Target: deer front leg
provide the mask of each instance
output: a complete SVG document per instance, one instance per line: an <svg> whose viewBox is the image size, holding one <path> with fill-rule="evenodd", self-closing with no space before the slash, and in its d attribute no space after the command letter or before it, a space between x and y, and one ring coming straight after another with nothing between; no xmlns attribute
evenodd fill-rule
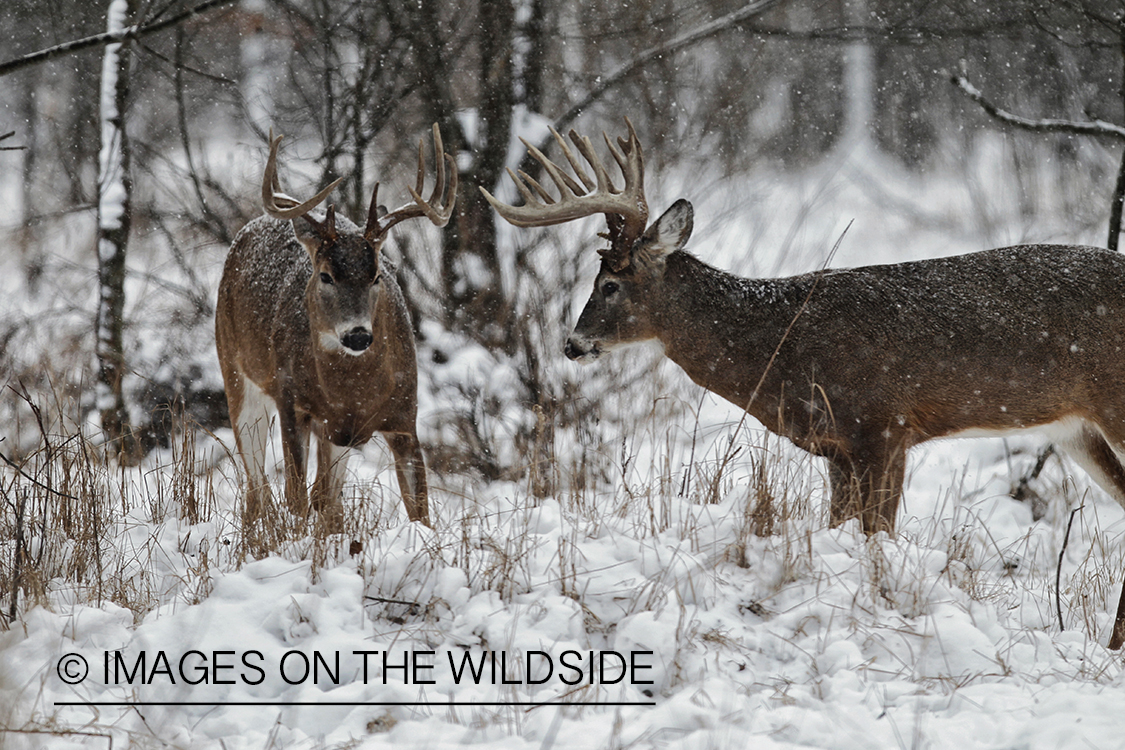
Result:
<svg viewBox="0 0 1125 750"><path fill-rule="evenodd" d="M307 414L297 413L292 404L279 404L279 414L285 471L285 488L286 500L290 511L299 517L306 517L309 510L307 481L306 483L308 446L311 427L311 419Z"/></svg>
<svg viewBox="0 0 1125 750"><path fill-rule="evenodd" d="M861 482L850 460L845 457L834 456L829 458L830 502L829 524L834 528L841 525L847 521L860 516L862 507L861 498Z"/></svg>
<svg viewBox="0 0 1125 750"><path fill-rule="evenodd" d="M904 481L906 452L902 442L888 440L885 444L873 449L855 451L851 457L837 455L829 458L831 492L830 513L830 525L835 527L853 518L859 518L864 532L869 535L882 530L893 534Z"/></svg>
<svg viewBox="0 0 1125 750"><path fill-rule="evenodd" d="M268 437L270 432L270 400L259 387L239 373L231 369L230 373L224 372L232 423L234 430L237 449L245 471L245 505L243 513L243 523L251 525L267 513L272 500L265 469Z"/></svg>
<svg viewBox="0 0 1125 750"><path fill-rule="evenodd" d="M311 505L318 515L318 524L329 533L337 533L343 531L343 507L341 498L349 455L349 448L335 445L324 436L322 430L317 430L317 474L311 494Z"/></svg>
<svg viewBox="0 0 1125 750"><path fill-rule="evenodd" d="M383 433L395 458L396 472L404 505L410 521L417 521L431 527L428 511L428 489L423 455L416 435L404 433Z"/></svg>

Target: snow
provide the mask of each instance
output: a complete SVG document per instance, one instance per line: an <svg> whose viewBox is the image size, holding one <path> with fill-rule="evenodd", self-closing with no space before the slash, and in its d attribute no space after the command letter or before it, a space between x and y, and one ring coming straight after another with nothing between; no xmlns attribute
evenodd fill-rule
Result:
<svg viewBox="0 0 1125 750"><path fill-rule="evenodd" d="M1032 438L952 440L925 444L912 452L897 536L864 537L853 523L831 530L825 523L823 465L755 427L718 399L702 393L669 363L635 365L639 378L620 377L629 354L618 352L580 371L560 355L542 364L609 393L592 438L558 434L559 464L581 457L600 468L602 478L536 498L523 479L477 480L431 474L434 530L405 523L389 453L377 440L359 452L348 478L349 535L320 540L299 535L257 560L240 545L237 467L230 430L195 437L189 476L207 497L200 520L192 522L182 504L182 454L158 450L142 465L96 475L111 521L98 538L103 585L66 572L80 557L75 540L54 540L44 593L0 639L0 723L12 748L140 747L226 748L602 748L1005 748L1120 747L1125 685L1121 656L1104 649L1125 565L1125 513L1069 461L1052 458L1034 487L1049 502L1040 521L1008 493L1040 445ZM1097 243L1098 238L1057 224L963 223L970 198L957 174L914 180L870 158L850 167L782 178L765 170L724 191L696 174L651 175L653 212L686 195L697 205L691 249L710 264L747 275L815 271L847 221L855 218L834 266L956 254L986 246L981 234ZM456 385L499 403L489 425L501 450L517 453L508 438L529 415L511 400L519 379L510 364L425 321L426 350L446 353L442 365L423 357L419 424L433 443L458 440L449 415L469 401ZM158 311L167 300L146 287L130 295L139 331L157 331L133 351L147 368L176 333ZM973 166L992 217L1009 214L994 159ZM638 665L627 680L590 678L590 652ZM541 250L543 270L574 254L586 226L563 230L557 256ZM777 510L769 533L754 533L761 474ZM1071 511L1078 510L1061 563L1062 630L1055 609L1055 575ZM16 273L0 275L4 299L33 300ZM574 300L584 299L597 262L589 252ZM90 676L74 686L61 679L80 665L69 654L85 658ZM65 278L32 303L59 307ZM580 685L571 685L562 660L585 667ZM221 252L201 271L218 278ZM272 455L271 478L280 485L280 455ZM468 661L482 670L480 680L458 669ZM59 328L88 326L57 313ZM206 376L215 378L213 362L200 354ZM739 452L719 473L730 444ZM0 554L10 560L12 541L2 540ZM209 356L211 341L192 342Z"/></svg>
<svg viewBox="0 0 1125 750"><path fill-rule="evenodd" d="M1007 498L993 441L968 448L948 440L916 458L900 536L866 539L854 525L827 530L816 512L791 518L766 538L745 534L747 479L739 475L717 505L673 499L662 523L645 528L643 502L622 517L581 509L561 498L536 502L512 486L480 487L471 501L491 511L465 525L439 501L437 530L402 523L377 531L357 558L337 548L321 566L285 553L238 565L223 550L232 530L168 517L155 526L139 511L106 536L112 548L133 556L163 602L134 624L134 612L111 603L66 603L60 586L50 610L36 607L3 637L0 660L4 701L14 715L44 727L95 728L119 738L204 748L284 746L539 747L552 741L579 748L623 744L681 747L851 748L900 745L971 748L1117 746L1125 697L1120 657L1103 649L1110 616L1100 604L1094 633L1075 620L1072 590L1103 537L1120 538L1125 514L1091 489L1079 524L1074 528L1063 575L1069 629L1059 632L1053 621L1050 584L1061 531L1053 521L1032 522L1024 506ZM582 666L589 652L617 652L638 665L627 682L572 686L562 679L561 659ZM66 653L85 657L91 676L73 688L60 681L55 668ZM228 705L152 705L142 709L57 705L73 702L216 702ZM949 470L968 454L981 457L971 481ZM558 701L630 705L514 707L487 705ZM961 480L979 488L950 504L946 488ZM502 590L493 574L495 565L509 565ZM51 746L81 746L74 737L58 736ZM143 653L143 666L131 685L120 670L135 670ZM467 658L480 671L480 680L461 670ZM613 508L618 497L587 498ZM1019 557L1015 572L998 562ZM40 735L23 746L47 745Z"/></svg>

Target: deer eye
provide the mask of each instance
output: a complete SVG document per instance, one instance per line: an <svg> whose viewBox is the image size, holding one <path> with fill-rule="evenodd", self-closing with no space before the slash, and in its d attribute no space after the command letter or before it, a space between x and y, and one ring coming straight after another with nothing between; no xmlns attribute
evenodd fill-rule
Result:
<svg viewBox="0 0 1125 750"><path fill-rule="evenodd" d="M619 290L619 286L616 282L608 281L603 285L602 289L604 296L610 296L614 294Z"/></svg>
<svg viewBox="0 0 1125 750"><path fill-rule="evenodd" d="M371 283L372 286L378 285L381 281L382 274L376 274Z"/></svg>
<svg viewBox="0 0 1125 750"><path fill-rule="evenodd" d="M322 283L328 285L334 285L334 281L332 277L327 273L323 272L319 274L319 278Z"/></svg>

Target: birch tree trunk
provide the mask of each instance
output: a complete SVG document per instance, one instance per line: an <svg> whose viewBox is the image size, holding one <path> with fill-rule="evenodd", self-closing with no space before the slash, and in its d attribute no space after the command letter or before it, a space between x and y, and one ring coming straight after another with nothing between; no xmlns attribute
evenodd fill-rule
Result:
<svg viewBox="0 0 1125 750"><path fill-rule="evenodd" d="M128 88L129 49L120 42L106 45L103 61L100 104L101 142L99 157L97 224L97 249L99 292L96 322L96 353L99 371L96 386L96 404L110 449L122 456L132 455L133 447L122 385L125 368L123 333L125 262L130 220L129 146L124 125ZM130 0L111 0L108 9L108 32L123 30L131 13Z"/></svg>

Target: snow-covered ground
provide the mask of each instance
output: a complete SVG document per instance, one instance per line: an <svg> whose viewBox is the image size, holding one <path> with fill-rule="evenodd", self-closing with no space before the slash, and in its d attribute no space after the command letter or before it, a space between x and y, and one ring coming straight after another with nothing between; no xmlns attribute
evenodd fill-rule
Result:
<svg viewBox="0 0 1125 750"><path fill-rule="evenodd" d="M1051 458L1033 487L1047 502L1043 519L1009 496L1013 481L1035 463L1036 439L940 441L914 450L897 537L865 538L854 524L827 529L822 466L697 388L665 362L618 395L613 407L628 417L604 422L598 457L608 479L536 499L526 481L481 483L433 476L434 530L405 524L387 451L374 442L352 464L349 535L322 541L301 537L259 560L245 554L236 522L237 476L229 430L153 454L142 467L102 473L114 523L100 534L105 586L73 581L59 564L42 601L0 636L0 739L4 747L351 748L484 746L502 748L1113 748L1125 746L1123 657L1104 649L1125 568L1125 513L1068 461ZM922 183L877 167L863 171L844 163L786 183L760 175L737 189L695 191L670 178L649 195L655 211L683 193L697 202L696 236L689 247L707 262L743 273L787 273L815 269L852 218L834 266L950 254L1023 239L1101 242L1083 229L994 218L1012 215L1010 196L982 167L973 192L954 177ZM439 432L450 391L427 385L461 378L504 390L505 372L484 353L465 348L443 365L423 364L422 431ZM185 475L199 484L202 501L193 524L182 500ZM584 447L578 442L555 447L571 459ZM548 367L576 367L561 356Z"/></svg>

